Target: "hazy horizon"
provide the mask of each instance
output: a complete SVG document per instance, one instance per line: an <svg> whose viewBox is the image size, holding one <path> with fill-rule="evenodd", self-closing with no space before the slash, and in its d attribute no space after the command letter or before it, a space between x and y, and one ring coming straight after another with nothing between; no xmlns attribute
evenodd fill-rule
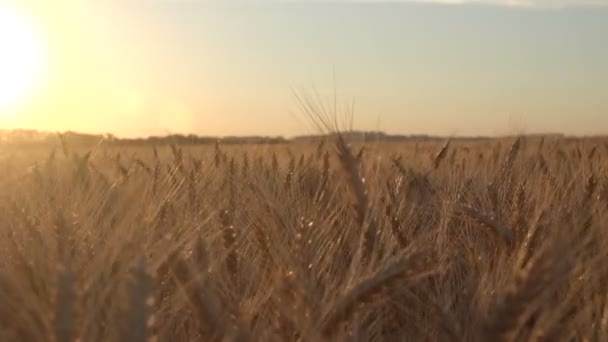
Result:
<svg viewBox="0 0 608 342"><path fill-rule="evenodd" d="M35 51L41 65L36 84L15 101L0 107L0 129L16 128L93 133L110 132L122 137L131 137L179 133L215 136L291 136L317 133L304 123L292 91L317 89L324 99L333 99L334 73L340 102L355 101L355 130L382 131L392 134L421 134L451 136L488 136L518 133L562 133L572 135L608 135L608 45L604 43L608 29L608 1L489 0L388 1L320 0L235 1L228 4L219 1L173 0L88 1L61 0L52 2L0 0L0 13L10 7L36 32L39 48L22 51ZM0 92L11 90L10 82L0 83ZM8 41L18 47L23 42L9 36ZM0 70L13 70L8 61ZM20 56L7 60L19 64Z"/></svg>

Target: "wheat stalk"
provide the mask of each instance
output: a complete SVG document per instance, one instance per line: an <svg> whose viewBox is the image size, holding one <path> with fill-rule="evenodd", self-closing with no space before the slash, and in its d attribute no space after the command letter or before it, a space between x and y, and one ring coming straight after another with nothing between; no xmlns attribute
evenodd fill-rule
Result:
<svg viewBox="0 0 608 342"><path fill-rule="evenodd" d="M150 331L150 327L153 317L151 308L154 300L152 292L153 288L153 283L152 279L148 274L146 269L147 265L145 257L141 257L139 262L135 271L135 283L132 289L130 304L130 311L128 321L128 329L127 338L123 341L138 342L148 342L151 336Z"/></svg>
<svg viewBox="0 0 608 342"><path fill-rule="evenodd" d="M419 264L424 254L422 250L414 249L406 251L403 255L396 258L381 269L371 276L361 281L351 289L335 301L321 319L320 329L324 336L331 337L343 322L347 321L355 312L357 307L372 302L374 297L378 295L386 289L394 286L401 281L400 288L411 286L416 282L429 277L435 274L436 270L421 270Z"/></svg>

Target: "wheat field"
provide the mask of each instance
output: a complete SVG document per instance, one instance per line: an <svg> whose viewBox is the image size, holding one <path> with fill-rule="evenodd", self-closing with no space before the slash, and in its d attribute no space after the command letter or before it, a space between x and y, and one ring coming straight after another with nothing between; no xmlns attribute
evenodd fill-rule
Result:
<svg viewBox="0 0 608 342"><path fill-rule="evenodd" d="M180 146L176 145L127 147L101 142L94 146L77 146L64 139L42 146L3 146L0 150L0 341L439 341L608 341L608 226L608 144L607 140L542 137L390 143L351 143L337 134L317 144L227 145Z"/></svg>

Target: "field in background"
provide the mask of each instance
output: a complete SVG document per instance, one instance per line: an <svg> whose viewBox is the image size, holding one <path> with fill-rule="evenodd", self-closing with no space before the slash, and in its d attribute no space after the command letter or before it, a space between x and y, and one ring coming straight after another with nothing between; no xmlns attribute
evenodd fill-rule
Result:
<svg viewBox="0 0 608 342"><path fill-rule="evenodd" d="M478 341L554 340L601 341L608 337L608 172L608 139L522 138L470 141L348 144L336 137L319 144L290 143L269 145L139 146L123 147L105 143L84 147L64 141L48 145L0 147L0 341L145 341L155 336L159 341L272 341L276 340L329 341L405 340Z"/></svg>

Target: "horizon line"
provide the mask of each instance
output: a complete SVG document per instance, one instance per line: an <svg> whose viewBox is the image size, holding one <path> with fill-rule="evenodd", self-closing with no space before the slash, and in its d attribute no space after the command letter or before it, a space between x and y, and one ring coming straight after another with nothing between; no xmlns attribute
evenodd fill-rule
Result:
<svg viewBox="0 0 608 342"><path fill-rule="evenodd" d="M62 135L71 134L105 138L110 136L118 141L160 139L169 139L173 137L204 139L276 139L288 141L293 140L311 138L316 138L335 135L337 132L288 135L258 135L254 134L246 135L207 135L191 133L169 133L162 135L130 136L131 137L119 136L111 132L99 133L81 132L72 130L56 131L47 131L21 128L17 129L10 129L0 128L0 139L5 135L9 135L12 133L32 133L47 137L55 135ZM352 130L339 132L345 135L372 135L381 136L388 139L394 138L413 139L419 138L436 139L493 139L511 137L530 137L557 136L565 138L608 138L608 133L596 134L570 134L562 132L537 132L493 134L478 134L474 135L470 134L454 134L450 135L444 134L414 133L390 133L383 131Z"/></svg>

